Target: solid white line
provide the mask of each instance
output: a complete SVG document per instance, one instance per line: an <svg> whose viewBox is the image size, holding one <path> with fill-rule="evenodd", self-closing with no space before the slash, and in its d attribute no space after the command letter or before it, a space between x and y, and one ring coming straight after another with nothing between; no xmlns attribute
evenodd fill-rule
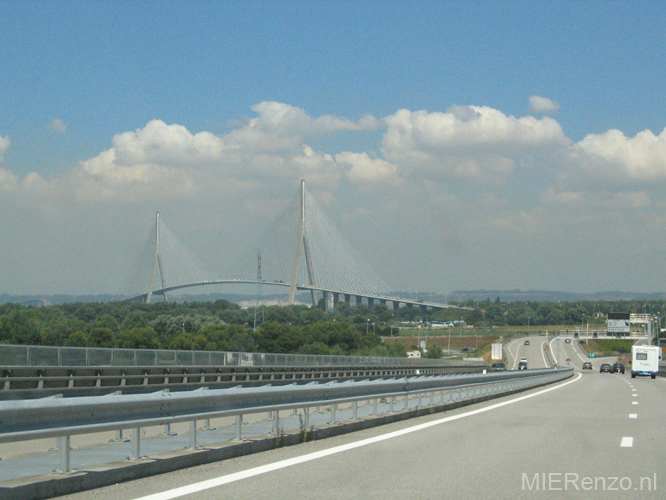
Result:
<svg viewBox="0 0 666 500"><path fill-rule="evenodd" d="M544 394L578 381L582 376L579 372L576 378L562 384L530 394L506 401L460 414L447 417L386 434L339 446L262 466L181 487L142 497L135 500L168 500L172 499L259 475L332 455L397 437L426 429L438 425L483 413Z"/></svg>
<svg viewBox="0 0 666 500"><path fill-rule="evenodd" d="M620 445L622 447L633 447L633 437L623 437Z"/></svg>
<svg viewBox="0 0 666 500"><path fill-rule="evenodd" d="M573 347L574 351L583 362L589 361L589 357L588 359L583 358L581 354L579 353L574 344L571 344L575 347ZM580 345L579 342L578 345Z"/></svg>
<svg viewBox="0 0 666 500"><path fill-rule="evenodd" d="M634 405L638 405L639 403L635 401L631 403Z"/></svg>
<svg viewBox="0 0 666 500"><path fill-rule="evenodd" d="M632 419L637 419L637 414L629 414L629 418Z"/></svg>
<svg viewBox="0 0 666 500"><path fill-rule="evenodd" d="M544 363L544 367L548 369L549 365L546 358L545 352L544 345L546 342L546 340L544 340L541 345L541 351Z"/></svg>

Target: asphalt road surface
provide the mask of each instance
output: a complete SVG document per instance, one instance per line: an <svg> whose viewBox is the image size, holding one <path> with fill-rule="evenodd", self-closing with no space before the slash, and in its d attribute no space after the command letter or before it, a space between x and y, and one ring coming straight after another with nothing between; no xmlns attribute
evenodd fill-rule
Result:
<svg viewBox="0 0 666 500"><path fill-rule="evenodd" d="M600 374L598 370L582 372L577 368L574 377L562 383L460 409L324 440L225 461L65 497L69 500L95 499L100 500L122 499L163 500L178 498L193 500L232 499L393 499L529 499L553 498L664 499L666 490L666 426L661 425L666 417L666 380L645 378L631 379L629 374ZM564 350L571 346L561 346L565 356L576 353ZM529 357L539 357L530 349Z"/></svg>
<svg viewBox="0 0 666 500"><path fill-rule="evenodd" d="M552 337L548 338L545 336L531 336L529 337L519 338L509 341L505 346L505 355L507 359L507 369L512 370L518 369L519 360L524 357L528 360L528 369L547 368L551 367L547 357L545 348L547 340L551 340ZM529 342L529 344L524 343Z"/></svg>

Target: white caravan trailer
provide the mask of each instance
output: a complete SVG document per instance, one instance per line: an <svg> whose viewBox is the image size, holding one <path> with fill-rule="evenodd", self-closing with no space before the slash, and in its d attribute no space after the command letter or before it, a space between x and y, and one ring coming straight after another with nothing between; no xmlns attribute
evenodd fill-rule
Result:
<svg viewBox="0 0 666 500"><path fill-rule="evenodd" d="M637 375L648 376L655 379L659 371L659 363L662 357L660 347L655 346L635 345L632 348L632 370L631 375L634 379Z"/></svg>

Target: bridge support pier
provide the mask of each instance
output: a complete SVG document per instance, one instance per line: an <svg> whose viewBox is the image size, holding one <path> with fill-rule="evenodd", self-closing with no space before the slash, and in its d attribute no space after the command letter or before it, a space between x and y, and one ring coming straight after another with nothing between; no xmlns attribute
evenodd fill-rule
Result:
<svg viewBox="0 0 666 500"><path fill-rule="evenodd" d="M333 309L335 309L335 308L339 302L339 295L341 295L337 292L333 292Z"/></svg>
<svg viewBox="0 0 666 500"><path fill-rule="evenodd" d="M400 302L398 301L392 301L392 309L395 310L399 309Z"/></svg>
<svg viewBox="0 0 666 500"><path fill-rule="evenodd" d="M374 298L370 297L367 298L369 308L373 307L374 303Z"/></svg>
<svg viewBox="0 0 666 500"><path fill-rule="evenodd" d="M358 305L362 304L362 296L357 295L356 297L356 301L355 303L358 307Z"/></svg>
<svg viewBox="0 0 666 500"><path fill-rule="evenodd" d="M344 294L344 300L346 304L351 305L351 295L347 294Z"/></svg>

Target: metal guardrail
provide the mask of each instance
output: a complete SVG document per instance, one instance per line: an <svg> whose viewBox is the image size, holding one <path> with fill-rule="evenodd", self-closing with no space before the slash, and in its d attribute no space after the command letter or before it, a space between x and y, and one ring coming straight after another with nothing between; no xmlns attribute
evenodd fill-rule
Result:
<svg viewBox="0 0 666 500"><path fill-rule="evenodd" d="M60 472L70 472L70 437L76 435L130 429L132 437L132 459L141 460L141 428L185 422L190 422L190 448L197 449L197 421L230 416L236 418L236 439L242 439L243 415L272 411L275 434L279 429L279 412L287 410L301 411L304 430L310 429L309 418L310 408L322 406L331 406L331 422L336 422L338 404L352 404L352 418L356 418L359 401L372 401L373 415L377 415L378 399L390 399L390 411L394 411L396 398L403 398L405 408L409 408L411 398L417 400L417 409L422 405L422 396L429 396L431 404L435 404L435 396L439 396L439 403L489 394L495 394L527 388L561 380L571 375L572 369L546 369L469 375L319 384L216 390L200 390L184 393L171 393L164 391L148 395L117 395L83 398L48 398L39 400L0 402L0 443L57 437L60 454Z"/></svg>
<svg viewBox="0 0 666 500"><path fill-rule="evenodd" d="M430 364L436 364L458 366L477 363L483 366L483 362L465 362L458 360L446 360L388 357L356 356L311 355L233 352L135 349L33 346L0 344L0 366L76 367L129 366L143 367L162 366L332 366L340 365L347 366L375 365L388 367L395 366L416 366Z"/></svg>
<svg viewBox="0 0 666 500"><path fill-rule="evenodd" d="M58 395L68 397L99 396L120 390L126 393L146 393L164 389L177 390L190 390L202 387L220 389L234 385L253 386L269 383L280 385L291 383L325 382L335 380L375 378L404 377L419 375L438 375L481 372L485 366L475 364L459 366L430 365L384 367L380 366L316 366L294 367L236 366L215 367L205 366L127 367L78 367L74 368L56 367L22 367L0 368L0 399L25 399Z"/></svg>

